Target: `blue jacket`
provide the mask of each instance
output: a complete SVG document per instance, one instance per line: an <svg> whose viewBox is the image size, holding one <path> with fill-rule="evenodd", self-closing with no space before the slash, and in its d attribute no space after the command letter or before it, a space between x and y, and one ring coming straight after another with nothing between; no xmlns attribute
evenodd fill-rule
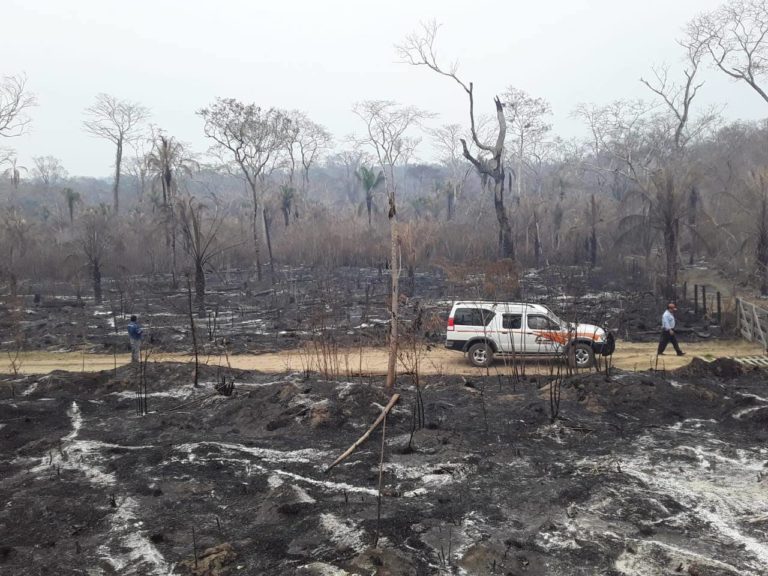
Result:
<svg viewBox="0 0 768 576"><path fill-rule="evenodd" d="M131 322L128 326L128 334L131 339L138 340L142 339L143 330L140 325L136 322Z"/></svg>

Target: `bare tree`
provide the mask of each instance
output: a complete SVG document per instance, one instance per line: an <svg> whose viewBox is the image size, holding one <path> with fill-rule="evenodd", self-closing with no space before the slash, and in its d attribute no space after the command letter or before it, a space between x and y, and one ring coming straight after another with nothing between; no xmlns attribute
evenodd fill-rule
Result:
<svg viewBox="0 0 768 576"><path fill-rule="evenodd" d="M59 159L52 156L39 156L32 158L35 166L33 170L34 175L43 183L46 188L57 185L62 180L66 179L68 175L66 170Z"/></svg>
<svg viewBox="0 0 768 576"><path fill-rule="evenodd" d="M546 118L552 114L551 105L544 99L531 96L523 90L510 86L502 96L503 103L507 111L506 116L508 128L508 136L514 139L513 155L516 166L514 174L516 180L518 197L523 195L524 170L529 161L529 157L537 155L537 148L551 129L551 125L546 122Z"/></svg>
<svg viewBox="0 0 768 576"><path fill-rule="evenodd" d="M125 100L120 100L113 96L101 93L97 95L95 104L85 109L86 119L83 123L85 130L94 136L108 140L115 145L115 172L113 186L113 209L116 214L119 210L119 188L124 146L139 136L139 129L144 121L149 117L148 109L136 103Z"/></svg>
<svg viewBox="0 0 768 576"><path fill-rule="evenodd" d="M333 166L338 165L343 169L344 177L344 185L345 199L352 204L357 204L358 200L357 188L355 184L359 167L365 163L367 154L364 150L361 150L358 143L353 142L354 147L350 149L346 149L331 156L327 160L327 166Z"/></svg>
<svg viewBox="0 0 768 576"><path fill-rule="evenodd" d="M26 75L14 75L12 76L4 76L0 81L0 137L14 137L23 134L31 121L27 113L30 108L36 105L36 99L34 95L29 93L26 88Z"/></svg>
<svg viewBox="0 0 768 576"><path fill-rule="evenodd" d="M712 59L714 66L733 79L745 82L768 103L768 94L765 87L759 83L768 73L768 5L765 0L730 0L715 10L698 15L688 25L686 43L698 50L706 51Z"/></svg>
<svg viewBox="0 0 768 576"><path fill-rule="evenodd" d="M96 208L90 208L82 215L79 242L90 269L95 302L99 305L102 301L102 280L103 266L110 250L115 236L112 229L114 222L112 216L106 206L102 204Z"/></svg>
<svg viewBox="0 0 768 576"><path fill-rule="evenodd" d="M473 144L479 151L475 154L471 153L466 139L461 139L464 157L475 167L483 182L492 188L495 208L499 229L499 253L502 258L514 258L514 245L510 223L504 202L505 182L504 157L504 148L507 126L502 102L499 97L494 97L497 126L495 143L486 143L479 138L474 108L474 91L472 82L466 83L458 77L458 68L456 62L446 69L438 63L434 48L438 25L433 22L422 26L421 33L415 33L406 37L404 44L396 47L403 61L415 66L425 66L437 73L452 79L466 92L469 103L470 134Z"/></svg>
<svg viewBox="0 0 768 576"><path fill-rule="evenodd" d="M259 178L267 165L284 148L285 136L291 124L289 117L282 111L273 108L265 110L253 104L244 104L234 99L218 99L210 107L202 109L197 113L204 119L204 134L216 143L215 147L230 156L243 175L250 189L253 205L252 223L257 275L259 281L262 281L259 234L260 220L260 185Z"/></svg>
<svg viewBox="0 0 768 576"><path fill-rule="evenodd" d="M399 314L399 249L397 219L397 183L395 177L395 167L399 165L406 151L412 149L407 140L407 132L429 115L414 107L400 106L390 101L364 101L355 106L354 111L366 124L366 135L363 139L375 153L385 175L385 186L389 204L388 215L390 223L390 266L391 276L390 335L387 378L386 383L387 388L393 388L396 380L397 345Z"/></svg>
<svg viewBox="0 0 768 576"><path fill-rule="evenodd" d="M150 183L149 172L150 169L148 164L150 154L154 148L155 144L155 139L153 134L152 137L140 137L131 142L131 147L133 151L133 156L127 160L127 169L129 174L134 178L136 183L137 199L139 203L143 202L145 198L148 184Z"/></svg>
<svg viewBox="0 0 768 576"><path fill-rule="evenodd" d="M719 117L717 109L711 108L697 117L692 117L691 109L693 101L704 83L696 80L704 52L704 47L694 43L685 44L681 42L686 51L686 63L683 73L683 80L680 84L669 79L669 66L654 67L652 71L654 76L653 80L640 79L652 92L660 98L671 117L670 123L673 128L672 143L673 152L681 153L688 143L697 138L701 137L703 133L712 127Z"/></svg>
<svg viewBox="0 0 768 576"><path fill-rule="evenodd" d="M185 198L181 198L178 202L178 210L185 250L191 259L194 267L195 277L195 301L198 317L205 318L206 314L205 303L205 294L206 284L205 267L211 259L225 250L217 245L219 232L223 223L223 219L216 204L213 214L205 218L206 205L200 203L192 196Z"/></svg>
<svg viewBox="0 0 768 576"><path fill-rule="evenodd" d="M333 140L331 135L325 127L305 117L301 119L301 129L298 142L302 168L303 182L303 194L305 194L309 186L309 174L311 168L325 151L329 149Z"/></svg>
<svg viewBox="0 0 768 576"><path fill-rule="evenodd" d="M457 124L448 124L429 131L432 138L433 144L438 151L440 161L448 171L448 180L444 187L447 202L446 219L449 221L453 219L457 202L462 193L466 179L472 167L463 156L461 140L463 136L463 128Z"/></svg>
<svg viewBox="0 0 768 576"><path fill-rule="evenodd" d="M11 192L10 203L13 208L18 200L18 191L22 178L22 173L27 172L27 168L18 164L18 159L15 154L16 153L10 152L4 161L8 166L3 173L9 180L11 185Z"/></svg>
<svg viewBox="0 0 768 576"><path fill-rule="evenodd" d="M687 161L684 157L689 143L705 134L719 119L719 113L713 108L693 118L691 109L693 101L704 82L697 82L696 78L705 49L700 43L690 42L680 42L686 50L686 66L683 72L684 78L681 84L669 80L669 67L654 67L653 72L655 80L651 81L641 78L641 82L662 100L670 118L668 131L672 133L670 151L667 163L681 163ZM667 205L687 212L687 223L691 239L690 263L693 264L697 235L698 194L695 182L691 182L688 192L681 190L677 193L686 194L687 198L685 202L677 200L671 204L668 200ZM665 245L666 250L678 250L679 232L669 229L664 231ZM674 221L681 218L682 214L676 219L666 218L667 225L671 226ZM677 255L666 253L667 259L676 259ZM673 286L667 285L667 291L671 294ZM669 273L670 265L669 261L667 268ZM676 278L676 270L672 276Z"/></svg>
<svg viewBox="0 0 768 576"><path fill-rule="evenodd" d="M288 183L281 186L281 210L284 216L285 227L289 225L291 213L296 219L298 216L298 203L306 197L309 185L309 176L310 170L320 156L330 145L332 138L329 132L322 126L309 119L305 113L293 110L290 114L291 123L286 133L286 151L288 158ZM301 186L298 192L294 183L294 177L297 165L301 172Z"/></svg>

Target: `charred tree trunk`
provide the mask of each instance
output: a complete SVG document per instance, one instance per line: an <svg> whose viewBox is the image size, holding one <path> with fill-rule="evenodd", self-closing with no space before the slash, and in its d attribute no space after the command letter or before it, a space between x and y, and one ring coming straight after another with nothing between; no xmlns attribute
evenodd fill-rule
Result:
<svg viewBox="0 0 768 576"><path fill-rule="evenodd" d="M252 229L254 244L256 269L258 282L262 282L262 272L260 256L260 246L258 230L259 226L259 205L255 182L250 182L253 202L252 225Z"/></svg>
<svg viewBox="0 0 768 576"><path fill-rule="evenodd" d="M396 199L394 185L394 174L391 170L391 181L388 177L388 185L392 187L389 192L389 214L391 236L390 253L391 264L390 268L391 282L390 331L388 366L386 382L386 389L393 389L396 381L397 368L398 333L399 311L399 276L400 270L398 254L398 234L396 204Z"/></svg>
<svg viewBox="0 0 768 576"><path fill-rule="evenodd" d="M121 172L121 170L123 143L122 138L117 140L116 149L115 172L113 187L113 205L115 214L119 213L119 187Z"/></svg>
<svg viewBox="0 0 768 576"><path fill-rule="evenodd" d="M536 268L540 268L542 263L542 249L540 235L540 230L538 217L535 211L534 214L534 254L535 264Z"/></svg>
<svg viewBox="0 0 768 576"><path fill-rule="evenodd" d="M689 260L690 265L694 264L696 253L696 248L698 240L696 231L697 221L697 212L699 200L699 195L695 186L692 186L689 194L688 209L688 222L691 233L691 240Z"/></svg>
<svg viewBox="0 0 768 576"><path fill-rule="evenodd" d="M666 260L666 283L665 290L667 298L672 299L676 297L675 293L677 284L678 254L678 231L677 220L668 225L664 231L664 241Z"/></svg>
<svg viewBox="0 0 768 576"><path fill-rule="evenodd" d="M462 85L469 95L472 140L478 148L492 155L490 159L479 158L472 155L465 139L461 139L463 155L474 167L483 180L492 182L494 198L494 206L499 227L499 254L501 258L515 259L514 245L511 227L504 203L504 192L506 177L503 164L504 150L504 142L506 135L506 123L502 103L498 97L494 99L497 114L498 130L496 143L492 146L484 144L480 141L475 130L473 84L469 83L469 87Z"/></svg>
<svg viewBox="0 0 768 576"><path fill-rule="evenodd" d="M760 279L760 285L761 295L765 296L768 295L768 197L763 196L760 203L760 208L757 225L757 240L756 253L757 269Z"/></svg>
<svg viewBox="0 0 768 576"><path fill-rule="evenodd" d="M594 194L592 194L590 200L589 218L590 228L590 235L588 243L588 253L590 268L594 268L597 263L597 253L598 249L597 234L597 227L599 219L599 214L598 205Z"/></svg>
<svg viewBox="0 0 768 576"><path fill-rule="evenodd" d="M272 220L268 208L265 206L262 210L266 242L268 251L271 279L273 285L276 281L275 274L274 261L271 240L271 224Z"/></svg>
<svg viewBox="0 0 768 576"><path fill-rule="evenodd" d="M447 221L452 221L454 217L455 208L456 192L456 187L453 183L449 183L446 188L447 210Z"/></svg>
<svg viewBox="0 0 768 576"><path fill-rule="evenodd" d="M369 229L372 225L372 211L373 199L372 194L367 193L365 201L366 201L366 205L368 218L368 221Z"/></svg>
<svg viewBox="0 0 768 576"><path fill-rule="evenodd" d="M504 205L504 177L499 180L495 180L493 185L494 197L494 206L499 228L499 257L515 259L514 243L510 221Z"/></svg>
<svg viewBox="0 0 768 576"><path fill-rule="evenodd" d="M92 281L94 294L94 298L97 305L102 303L102 288L101 279L102 281L100 262L98 259L92 260Z"/></svg>
<svg viewBox="0 0 768 576"><path fill-rule="evenodd" d="M195 267L195 300L198 316L201 319L206 317L205 299L206 281L205 273L202 262L197 261Z"/></svg>
<svg viewBox="0 0 768 576"><path fill-rule="evenodd" d="M187 283L188 305L188 310L190 325L190 329L195 360L194 369L194 387L198 387L199 377L199 352L193 310L193 301L191 283L188 273L186 279Z"/></svg>

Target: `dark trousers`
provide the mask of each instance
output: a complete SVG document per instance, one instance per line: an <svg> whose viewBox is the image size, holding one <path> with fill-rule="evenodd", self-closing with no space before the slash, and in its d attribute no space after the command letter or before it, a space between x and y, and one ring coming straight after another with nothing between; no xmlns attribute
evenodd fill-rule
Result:
<svg viewBox="0 0 768 576"><path fill-rule="evenodd" d="M675 350L678 355L683 354L680 348L675 334L668 330L662 330L661 337L659 342L657 354L662 354L666 348L669 343L673 343L672 344Z"/></svg>

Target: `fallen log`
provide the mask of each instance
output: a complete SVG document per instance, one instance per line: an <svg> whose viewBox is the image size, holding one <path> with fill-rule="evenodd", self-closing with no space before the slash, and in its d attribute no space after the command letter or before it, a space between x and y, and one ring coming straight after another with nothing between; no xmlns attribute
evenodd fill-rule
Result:
<svg viewBox="0 0 768 576"><path fill-rule="evenodd" d="M394 394L388 403L374 422L364 434L330 465L325 469L325 473L327 473L333 468L352 454L359 446L363 444L384 419L400 398L400 394Z"/></svg>

